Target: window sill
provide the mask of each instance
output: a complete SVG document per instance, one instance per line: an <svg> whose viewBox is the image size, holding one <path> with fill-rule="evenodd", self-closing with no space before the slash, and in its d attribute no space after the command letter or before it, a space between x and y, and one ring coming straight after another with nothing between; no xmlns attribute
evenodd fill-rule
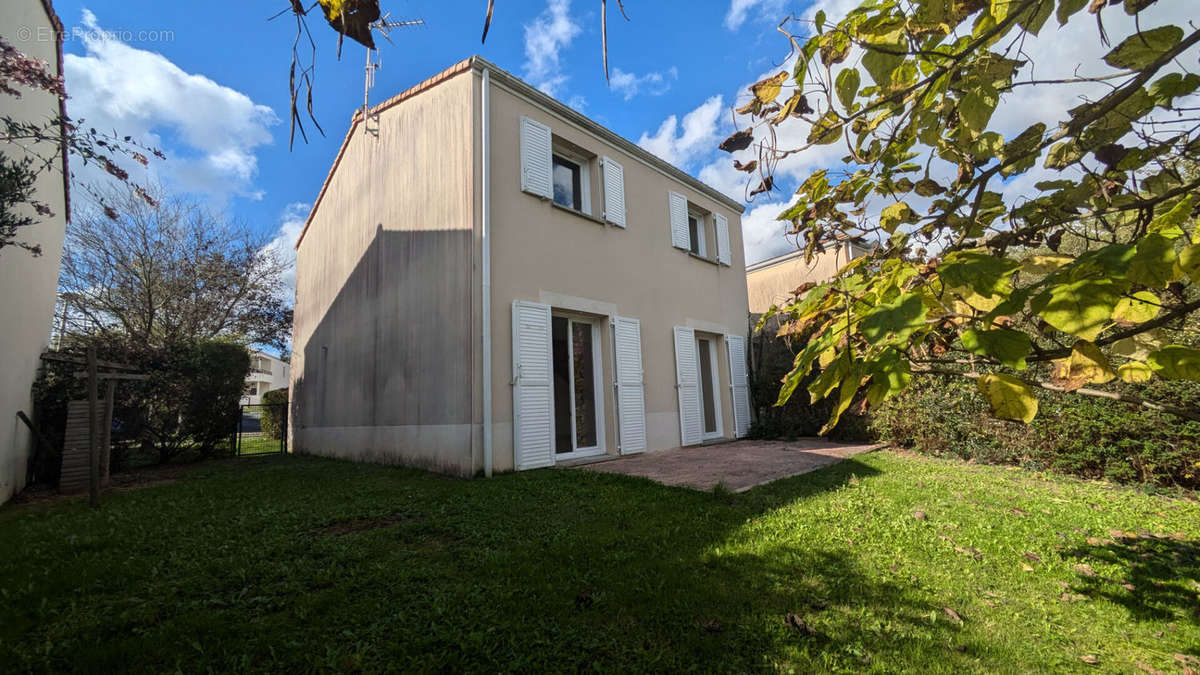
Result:
<svg viewBox="0 0 1200 675"><path fill-rule="evenodd" d="M695 259L703 261L720 267L720 263L716 258L712 258L694 253L690 251L687 251L687 254L691 257Z"/></svg>
<svg viewBox="0 0 1200 675"><path fill-rule="evenodd" d="M601 225L606 225L605 221L590 214L569 207L563 206L552 200L550 200L550 204L556 209L560 210Z"/></svg>

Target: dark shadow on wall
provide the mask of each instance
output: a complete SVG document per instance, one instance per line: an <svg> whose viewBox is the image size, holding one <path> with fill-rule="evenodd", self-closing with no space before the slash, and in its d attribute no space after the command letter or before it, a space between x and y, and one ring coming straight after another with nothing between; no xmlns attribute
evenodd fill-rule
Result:
<svg viewBox="0 0 1200 675"><path fill-rule="evenodd" d="M321 284L313 279L325 275L329 286L339 286L336 296L317 321L307 342L295 346L303 355L303 371L296 374L292 412L296 430L317 427L379 427L471 424L472 418L471 379L472 353L472 233L471 229L406 231L385 230L380 225L370 245L344 281L327 270L314 269L325 261L309 254L304 273L308 289ZM306 304L321 301L300 295L297 322L312 322L313 317L303 314Z"/></svg>

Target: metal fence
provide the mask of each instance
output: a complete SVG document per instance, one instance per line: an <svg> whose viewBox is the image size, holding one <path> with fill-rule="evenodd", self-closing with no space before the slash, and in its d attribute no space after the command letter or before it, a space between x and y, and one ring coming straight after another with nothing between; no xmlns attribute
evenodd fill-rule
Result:
<svg viewBox="0 0 1200 675"><path fill-rule="evenodd" d="M259 456L287 453L287 421L288 407L286 403L279 404L240 405L240 414L237 428L231 442L237 456Z"/></svg>

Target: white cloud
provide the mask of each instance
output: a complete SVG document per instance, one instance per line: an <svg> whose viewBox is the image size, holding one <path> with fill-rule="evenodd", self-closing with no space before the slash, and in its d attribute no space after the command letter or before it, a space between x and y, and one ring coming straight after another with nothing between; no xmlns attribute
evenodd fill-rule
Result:
<svg viewBox="0 0 1200 675"><path fill-rule="evenodd" d="M294 301L296 280L296 256L295 245L302 231L312 206L306 203L294 203L288 205L281 216L281 224L274 239L263 249L264 254L275 256L279 260L286 264L287 268L283 276L283 280L285 288L285 298L290 302Z"/></svg>
<svg viewBox="0 0 1200 675"><path fill-rule="evenodd" d="M723 96L717 95L708 99L698 107L685 115L681 122L675 114L664 120L655 134L643 133L637 144L676 166L683 166L702 155L711 152L720 140L720 121L725 109Z"/></svg>
<svg viewBox="0 0 1200 675"><path fill-rule="evenodd" d="M647 73L641 76L623 71L619 68L614 68L611 75L610 88L615 92L623 96L625 101L629 101L640 93L644 93L655 96L664 95L671 87L671 81L678 79L678 70L674 66L664 73L656 71Z"/></svg>
<svg viewBox="0 0 1200 675"><path fill-rule="evenodd" d="M784 5L783 0L732 0L724 22L726 27L730 30L737 30L745 23L751 12L770 13L780 11Z"/></svg>
<svg viewBox="0 0 1200 675"><path fill-rule="evenodd" d="M524 68L525 78L548 95L555 96L569 78L561 71L560 52L569 45L582 30L570 17L570 0L548 0L547 8L531 23L524 27L525 50L526 60Z"/></svg>
<svg viewBox="0 0 1200 675"><path fill-rule="evenodd" d="M84 9L82 22L89 30L81 34L85 55L65 55L69 115L96 129L134 137L135 141L164 149L170 160L155 165L165 183L189 191L208 194L222 199L232 194L251 197L262 196L251 188L258 169L256 149L273 141L269 128L280 120L269 107L255 104L248 96L203 76L185 72L162 55L128 46L101 30L95 14ZM164 148L164 134L168 136L173 147Z"/></svg>
<svg viewBox="0 0 1200 675"><path fill-rule="evenodd" d="M785 200L753 205L741 217L745 258L748 265L796 250L798 246L794 237L785 236L786 229L790 223L777 220L779 214L786 210L789 205Z"/></svg>

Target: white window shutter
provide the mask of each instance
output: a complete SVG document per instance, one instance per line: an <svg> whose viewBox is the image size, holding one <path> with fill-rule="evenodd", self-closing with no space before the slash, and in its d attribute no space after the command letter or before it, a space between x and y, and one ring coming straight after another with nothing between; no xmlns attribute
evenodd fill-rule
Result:
<svg viewBox="0 0 1200 675"><path fill-rule="evenodd" d="M703 439L703 424L700 399L699 385L698 356L694 329L685 327L674 327L678 395L680 412L681 446L686 446L700 444Z"/></svg>
<svg viewBox="0 0 1200 675"><path fill-rule="evenodd" d="M690 250L690 239L688 221L688 203L686 197L678 193L668 191L672 246L686 250Z"/></svg>
<svg viewBox="0 0 1200 675"><path fill-rule="evenodd" d="M514 444L514 463L517 471L551 466L554 462L553 392L552 387L553 371L551 351L552 347L551 313L549 305L519 301L514 301L513 306Z"/></svg>
<svg viewBox="0 0 1200 675"><path fill-rule="evenodd" d="M623 228L627 226L626 219L626 206L625 191L622 165L608 157L603 157L602 162L603 190L604 196L604 216L607 221Z"/></svg>
<svg viewBox="0 0 1200 675"><path fill-rule="evenodd" d="M522 117L520 129L521 165L521 186L522 190L547 199L552 199L552 135L549 127L528 117Z"/></svg>
<svg viewBox="0 0 1200 675"><path fill-rule="evenodd" d="M717 239L717 257L720 264L728 266L731 265L731 254L728 219L724 215L716 214L714 216Z"/></svg>
<svg viewBox="0 0 1200 675"><path fill-rule="evenodd" d="M745 437L749 430L750 418L749 386L747 373L746 342L744 337L736 335L726 335L725 339L727 347L730 373L730 383L734 416L735 437L740 438Z"/></svg>
<svg viewBox="0 0 1200 675"><path fill-rule="evenodd" d="M647 447L644 393L644 377L639 319L614 317L613 324L618 413L618 429L621 454L631 454L645 451Z"/></svg>

